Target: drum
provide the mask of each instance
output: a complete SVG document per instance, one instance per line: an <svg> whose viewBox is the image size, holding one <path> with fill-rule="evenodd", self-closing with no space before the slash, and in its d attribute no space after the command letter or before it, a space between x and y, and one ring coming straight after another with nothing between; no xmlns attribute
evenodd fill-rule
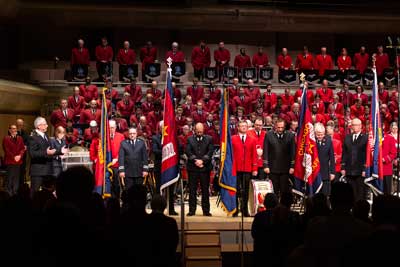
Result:
<svg viewBox="0 0 400 267"><path fill-rule="evenodd" d="M264 208L264 204L263 204L265 196L268 193L274 193L272 181L268 179L269 180L251 180L251 182L249 190L249 194L248 209L251 216L254 216L259 210L263 210Z"/></svg>

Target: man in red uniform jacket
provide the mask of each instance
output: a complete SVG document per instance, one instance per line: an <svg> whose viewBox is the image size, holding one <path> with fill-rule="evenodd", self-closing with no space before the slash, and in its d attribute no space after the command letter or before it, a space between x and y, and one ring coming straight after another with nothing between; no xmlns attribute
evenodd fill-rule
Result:
<svg viewBox="0 0 400 267"><path fill-rule="evenodd" d="M142 81L144 82L148 82L148 81L145 74L146 68L147 65L155 62L155 61L157 57L157 48L153 46L151 41L147 41L146 45L140 49L140 59L142 63L142 69L141 67L142 73Z"/></svg>
<svg viewBox="0 0 400 267"><path fill-rule="evenodd" d="M196 110L191 113L191 117L193 118L195 124L196 123L201 122L201 123L205 123L207 118L207 113L204 109L203 111L203 103L200 101L198 101L196 105Z"/></svg>
<svg viewBox="0 0 400 267"><path fill-rule="evenodd" d="M98 72L98 76L101 81L106 80L111 74L112 76L112 69L113 51L112 47L108 45L108 40L104 36L101 40L102 44L97 46L95 50L96 62L96 67ZM108 67L109 71L107 73L106 70Z"/></svg>
<svg viewBox="0 0 400 267"><path fill-rule="evenodd" d="M369 54L367 53L366 52L365 46L361 46L360 51L354 55L353 62L354 65L356 70L359 70L360 74L362 74L363 75L369 64Z"/></svg>
<svg viewBox="0 0 400 267"><path fill-rule="evenodd" d="M217 104L218 103L221 101L221 89L215 86L215 82L214 80L210 80L210 84L208 88L208 89L210 93L210 99L214 100ZM232 97L231 94L230 97Z"/></svg>
<svg viewBox="0 0 400 267"><path fill-rule="evenodd" d="M219 44L219 48L218 49L214 51L214 59L216 63L216 66L218 70L219 74L219 78L221 81L223 69L225 66L229 66L230 57L230 53L229 50L225 49L224 44L224 42L220 42Z"/></svg>
<svg viewBox="0 0 400 267"><path fill-rule="evenodd" d="M106 97L106 98L110 100L114 103L119 99L120 99L119 96L118 91L114 88L111 80L109 80L106 82L106 86L104 86L108 89L105 91Z"/></svg>
<svg viewBox="0 0 400 267"><path fill-rule="evenodd" d="M352 105L353 103L353 95L350 91L349 93L349 87L348 83L344 82L342 89L336 94L339 96L339 100L343 105L344 107L348 107Z"/></svg>
<svg viewBox="0 0 400 267"><path fill-rule="evenodd" d="M92 120L96 121L97 124L100 124L101 118L101 110L97 108L97 101L95 100L91 100L89 104L89 108L82 111L80 115L80 124L89 124Z"/></svg>
<svg viewBox="0 0 400 267"><path fill-rule="evenodd" d="M294 97L290 94L290 88L285 88L284 94L281 95L282 103L284 105L288 106L289 108L293 105L294 101Z"/></svg>
<svg viewBox="0 0 400 267"><path fill-rule="evenodd" d="M124 81L124 77L126 80L127 75L127 71L129 66L135 64L136 58L136 54L134 50L130 48L130 43L126 40L123 45L124 47L120 49L117 55L117 60L119 64L119 79L120 81Z"/></svg>
<svg viewBox="0 0 400 267"><path fill-rule="evenodd" d="M279 68L279 71L283 70L287 70L292 69L293 65L292 64L292 60L290 56L289 57L287 48L282 48L282 52L277 58L277 64Z"/></svg>
<svg viewBox="0 0 400 267"><path fill-rule="evenodd" d="M303 48L303 53L297 55L296 60L296 70L300 73L305 70L313 70L314 68L314 57L309 53L308 48L309 47L305 46Z"/></svg>
<svg viewBox="0 0 400 267"><path fill-rule="evenodd" d="M247 135L253 137L256 141L257 165L258 167L257 178L259 180L264 180L265 178L265 174L263 170L263 158L262 160L263 152L263 147L265 135L266 135L266 131L262 130L263 126L263 119L259 118L255 120L253 129L248 130Z"/></svg>
<svg viewBox="0 0 400 267"><path fill-rule="evenodd" d="M148 126L151 128L153 133L155 133L157 128L158 126L159 128L159 122L163 120L163 110L162 112L163 107L160 101L156 101L154 104L154 109L147 114L146 119L148 123Z"/></svg>
<svg viewBox="0 0 400 267"><path fill-rule="evenodd" d="M98 89L96 85L92 84L91 85L91 81L90 77L87 77L85 82L86 83L79 86L80 94L80 95L84 97L86 103L88 103L92 100L94 99L97 100L98 98Z"/></svg>
<svg viewBox="0 0 400 267"><path fill-rule="evenodd" d="M158 84L157 81L152 81L151 86L152 87L146 90L146 95L151 94L154 100L157 100L162 98L162 94L161 90L157 89Z"/></svg>
<svg viewBox="0 0 400 267"><path fill-rule="evenodd" d="M263 96L264 100L263 106L264 112L268 113L266 114L271 114L272 105L273 106L275 106L277 102L277 95L274 93L272 93L272 84L267 84L266 87L266 91Z"/></svg>
<svg viewBox="0 0 400 267"><path fill-rule="evenodd" d="M80 95L80 91L79 87L75 86L73 90L73 95L68 97L68 108L73 110L74 112L74 121L78 121L79 120L79 116L81 112L85 107L86 105L84 97Z"/></svg>
<svg viewBox="0 0 400 267"><path fill-rule="evenodd" d="M89 128L85 128L83 136L85 143L89 144L92 143L93 140L99 137L99 131L97 122L95 120L91 120L93 121L90 121Z"/></svg>
<svg viewBox="0 0 400 267"><path fill-rule="evenodd" d="M245 115L249 114L250 112L251 106L250 108L251 102L251 98L245 95L245 91L243 87L240 87L239 91L239 95L235 96L232 101L232 109L233 113L238 107L243 107L244 109Z"/></svg>
<svg viewBox="0 0 400 267"><path fill-rule="evenodd" d="M328 87L328 80L324 79L322 83L322 88L321 86L318 90L317 88L316 94L320 96L321 99L325 106L325 112L327 112L329 104L333 102L333 90L329 88Z"/></svg>
<svg viewBox="0 0 400 267"><path fill-rule="evenodd" d="M321 47L321 54L317 55L315 61L315 70L316 68L319 72L319 76L324 76L325 70L332 70L334 66L333 63L332 57L331 56L327 54L327 49L324 45L324 47Z"/></svg>
<svg viewBox="0 0 400 267"><path fill-rule="evenodd" d="M344 116L344 107L342 103L340 102L339 97L338 95L334 95L333 99L333 103L331 105L333 106L335 113L340 114L343 116Z"/></svg>
<svg viewBox="0 0 400 267"><path fill-rule="evenodd" d="M78 72L78 68L79 66L83 68L84 70L84 75L86 75L87 77L88 72L88 68L90 64L90 57L88 49L84 47L84 42L81 38L78 41L78 47L76 47L72 49L71 58L71 67L73 76L75 79L75 77L79 78L81 77L77 77Z"/></svg>
<svg viewBox="0 0 400 267"><path fill-rule="evenodd" d="M25 152L25 146L22 137L17 134L17 127L14 123L9 126L9 135L6 135L3 139L3 144L2 142L4 153L4 164L6 167L6 187L7 191L11 196L16 194L20 186L19 182L19 178L21 170L21 165L23 162L23 156Z"/></svg>
<svg viewBox="0 0 400 267"><path fill-rule="evenodd" d="M198 85L198 78L193 78L193 82L192 86L187 87L186 92L186 96L191 96L192 100L192 102L196 103L203 98L204 90L204 88L203 87Z"/></svg>
<svg viewBox="0 0 400 267"><path fill-rule="evenodd" d="M314 100L314 94L313 90L308 88L308 83L306 80L304 83L305 88L306 86L307 88L307 101L308 103L312 103ZM300 88L295 92L294 97L294 101L298 103L300 103L301 97L304 89Z"/></svg>
<svg viewBox="0 0 400 267"><path fill-rule="evenodd" d="M133 112L135 107L135 103L130 99L130 94L127 92L125 92L123 96L123 99L118 102L117 103L116 107L117 113L118 111L120 115L127 120L129 120L130 116Z"/></svg>
<svg viewBox="0 0 400 267"><path fill-rule="evenodd" d="M60 108L53 111L51 115L50 121L54 128L58 128L56 127L61 126L64 128L68 127L67 126L67 120L73 120L75 116L75 111L69 108L68 107L68 103L66 99L61 99L60 104Z"/></svg>
<svg viewBox="0 0 400 267"><path fill-rule="evenodd" d="M362 101L361 99L357 99L354 105L351 106L351 119L357 118L361 118L365 114L364 107L362 105Z"/></svg>
<svg viewBox="0 0 400 267"><path fill-rule="evenodd" d="M287 114L288 121L285 122L289 125L290 125L290 122L295 121L299 121L299 110L300 106L299 103L294 103L292 106L292 110L288 112L287 112L286 116Z"/></svg>
<svg viewBox="0 0 400 267"><path fill-rule="evenodd" d="M389 100L389 94L387 90L386 91L385 86L383 82L379 82L378 87L379 101L380 99L381 104L388 104Z"/></svg>
<svg viewBox="0 0 400 267"><path fill-rule="evenodd" d="M167 51L165 58L165 62L167 62L167 60L169 57L171 58L173 63L184 62L185 62L185 57L184 53L180 50L179 49L178 50L179 46L177 42L173 42L171 46L171 50Z"/></svg>
<svg viewBox="0 0 400 267"><path fill-rule="evenodd" d="M342 48L340 56L337 59L337 64L339 71L343 73L351 68L352 64L351 57L347 55L347 50L346 48Z"/></svg>
<svg viewBox="0 0 400 267"><path fill-rule="evenodd" d="M390 66L388 54L383 52L383 46L381 45L377 47L377 51L378 50L375 57L376 59L375 63L377 75L381 80L383 73L384 69L389 68Z"/></svg>
<svg viewBox="0 0 400 267"><path fill-rule="evenodd" d="M183 114L183 110L182 106L178 106L176 109L175 119L178 130L178 134L182 133L182 129L185 124L186 126L186 118Z"/></svg>
<svg viewBox="0 0 400 267"><path fill-rule="evenodd" d="M237 173L237 203L238 201L238 197L241 197L240 210L245 217L249 217L248 206L248 198L249 186L252 176L257 176L258 165L257 148L256 150L257 140L247 134L248 127L247 122L241 120L238 124L238 129L239 131L237 135L232 136L232 146L234 157L233 164L235 165ZM238 216L239 208L236 213L233 214L233 216Z"/></svg>
<svg viewBox="0 0 400 267"><path fill-rule="evenodd" d="M203 70L205 67L209 67L211 63L211 57L210 50L208 46L206 46L205 41L201 40L199 46L193 48L191 56L191 61L194 71L194 75L197 79L202 80L203 76Z"/></svg>
<svg viewBox="0 0 400 267"><path fill-rule="evenodd" d="M204 90L204 95L203 99L199 100L203 103L203 108L206 112L211 113L215 113L217 109L217 104L214 100L210 99L210 94L208 90L206 90L205 92Z"/></svg>
<svg viewBox="0 0 400 267"><path fill-rule="evenodd" d="M267 54L263 52L263 47L261 46L258 47L258 52L253 55L252 61L252 65L257 68L257 71L260 68L264 68L268 66L269 66L269 59Z"/></svg>
<svg viewBox="0 0 400 267"><path fill-rule="evenodd" d="M196 110L196 108L194 104L193 105L192 97L190 95L186 95L185 100L185 101L182 105L183 110L183 114L186 118L187 117L191 116L192 112Z"/></svg>
<svg viewBox="0 0 400 267"><path fill-rule="evenodd" d="M361 85L357 85L356 88L356 92L357 93L353 94L353 103L356 103L357 99L361 99L362 101L362 105L364 106L368 104L368 94L367 96L364 92L363 94L364 89Z"/></svg>
<svg viewBox="0 0 400 267"><path fill-rule="evenodd" d="M240 54L236 55L234 61L234 66L238 68L239 74L240 75L242 69L246 67L251 67L251 62L250 58L246 53L246 52L245 48L240 48Z"/></svg>
<svg viewBox="0 0 400 267"><path fill-rule="evenodd" d="M119 170L118 172L119 165L118 158L120 147L121 142L125 139L124 135L116 131L117 127L116 122L115 120L110 120L109 123L110 141L111 153L112 157L111 168L113 171L113 176L112 180L107 182L111 183L111 191L112 197L119 199L120 194L121 190L119 179Z"/></svg>
<svg viewBox="0 0 400 267"><path fill-rule="evenodd" d="M130 95L131 101L134 103L140 102L143 96L142 89L139 85L136 84L136 79L131 79L131 84L126 86L124 91L129 93Z"/></svg>

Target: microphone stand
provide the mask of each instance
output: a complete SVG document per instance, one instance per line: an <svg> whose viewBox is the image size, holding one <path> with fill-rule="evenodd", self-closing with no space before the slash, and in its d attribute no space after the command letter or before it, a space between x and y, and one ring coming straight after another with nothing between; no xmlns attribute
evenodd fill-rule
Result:
<svg viewBox="0 0 400 267"><path fill-rule="evenodd" d="M388 47L387 45L386 48L389 49L394 49L395 54L397 78L397 86L398 100L397 107L399 110L400 96L400 85L399 68L398 49L400 49L400 39L398 36L397 39L397 45L393 45L390 37L388 37L389 43ZM397 136L397 175L396 173L397 181L397 187L396 189L397 197L400 197L400 159L400 132L398 129ZM400 112L398 112L397 123L399 126L400 118Z"/></svg>

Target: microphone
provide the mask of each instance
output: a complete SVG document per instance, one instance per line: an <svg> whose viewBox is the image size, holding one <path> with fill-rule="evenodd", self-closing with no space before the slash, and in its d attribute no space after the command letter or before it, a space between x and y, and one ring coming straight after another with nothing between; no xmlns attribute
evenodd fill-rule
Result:
<svg viewBox="0 0 400 267"><path fill-rule="evenodd" d="M387 37L389 44L389 45L385 47L388 48L393 48L393 44L392 40L390 36Z"/></svg>

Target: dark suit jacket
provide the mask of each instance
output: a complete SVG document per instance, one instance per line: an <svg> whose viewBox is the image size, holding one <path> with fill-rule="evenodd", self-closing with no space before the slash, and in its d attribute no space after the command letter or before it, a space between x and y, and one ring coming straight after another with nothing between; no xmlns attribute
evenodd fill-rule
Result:
<svg viewBox="0 0 400 267"><path fill-rule="evenodd" d="M332 140L330 136L325 136L323 140L321 146L317 140L318 155L320 163L320 173L323 181L324 180L330 180L329 174L335 174L335 163L333 147Z"/></svg>
<svg viewBox="0 0 400 267"><path fill-rule="evenodd" d="M119 172L125 172L126 177L143 177L143 171L148 171L148 157L146 148L145 144L143 140L136 138L136 144L134 145L130 143L130 140L126 140L122 141L120 146L118 162L119 162Z"/></svg>
<svg viewBox="0 0 400 267"><path fill-rule="evenodd" d="M270 168L270 173L288 173L290 168L294 168L295 150L295 143L294 136L292 133L285 131L282 139L279 139L274 131L269 131L266 135L264 140L263 157L263 168Z"/></svg>
<svg viewBox="0 0 400 267"><path fill-rule="evenodd" d="M356 176L360 176L363 171L365 171L366 157L366 147L368 140L368 136L364 134L360 133L357 140L353 144L353 135L351 134L346 135L343 145L342 160L342 170L346 170L346 175Z"/></svg>
<svg viewBox="0 0 400 267"><path fill-rule="evenodd" d="M28 150L31 158L30 175L33 176L41 176L50 175L53 173L52 166L53 157L47 155L47 148L51 147L50 140L46 134L47 141L36 133L34 130L32 136L29 136L28 141Z"/></svg>
<svg viewBox="0 0 400 267"><path fill-rule="evenodd" d="M154 155L155 164L158 165L158 164L161 165L162 157L162 149L161 138L161 134L156 134L152 136L152 151ZM158 167L161 168L161 166Z"/></svg>
<svg viewBox="0 0 400 267"><path fill-rule="evenodd" d="M213 142L211 136L203 135L201 141L197 141L196 135L192 135L187 139L187 143L185 152L188 158L187 167L187 171L202 172L211 171L212 165L211 167L211 162L213 151ZM199 168L194 163L197 158L203 160L203 168Z"/></svg>
<svg viewBox="0 0 400 267"><path fill-rule="evenodd" d="M54 157L53 158L53 167L62 167L62 165L60 155L62 155L61 150L66 144L65 139L62 140L60 144L55 138L51 138L50 141L51 147L52 149L56 149L56 153Z"/></svg>

